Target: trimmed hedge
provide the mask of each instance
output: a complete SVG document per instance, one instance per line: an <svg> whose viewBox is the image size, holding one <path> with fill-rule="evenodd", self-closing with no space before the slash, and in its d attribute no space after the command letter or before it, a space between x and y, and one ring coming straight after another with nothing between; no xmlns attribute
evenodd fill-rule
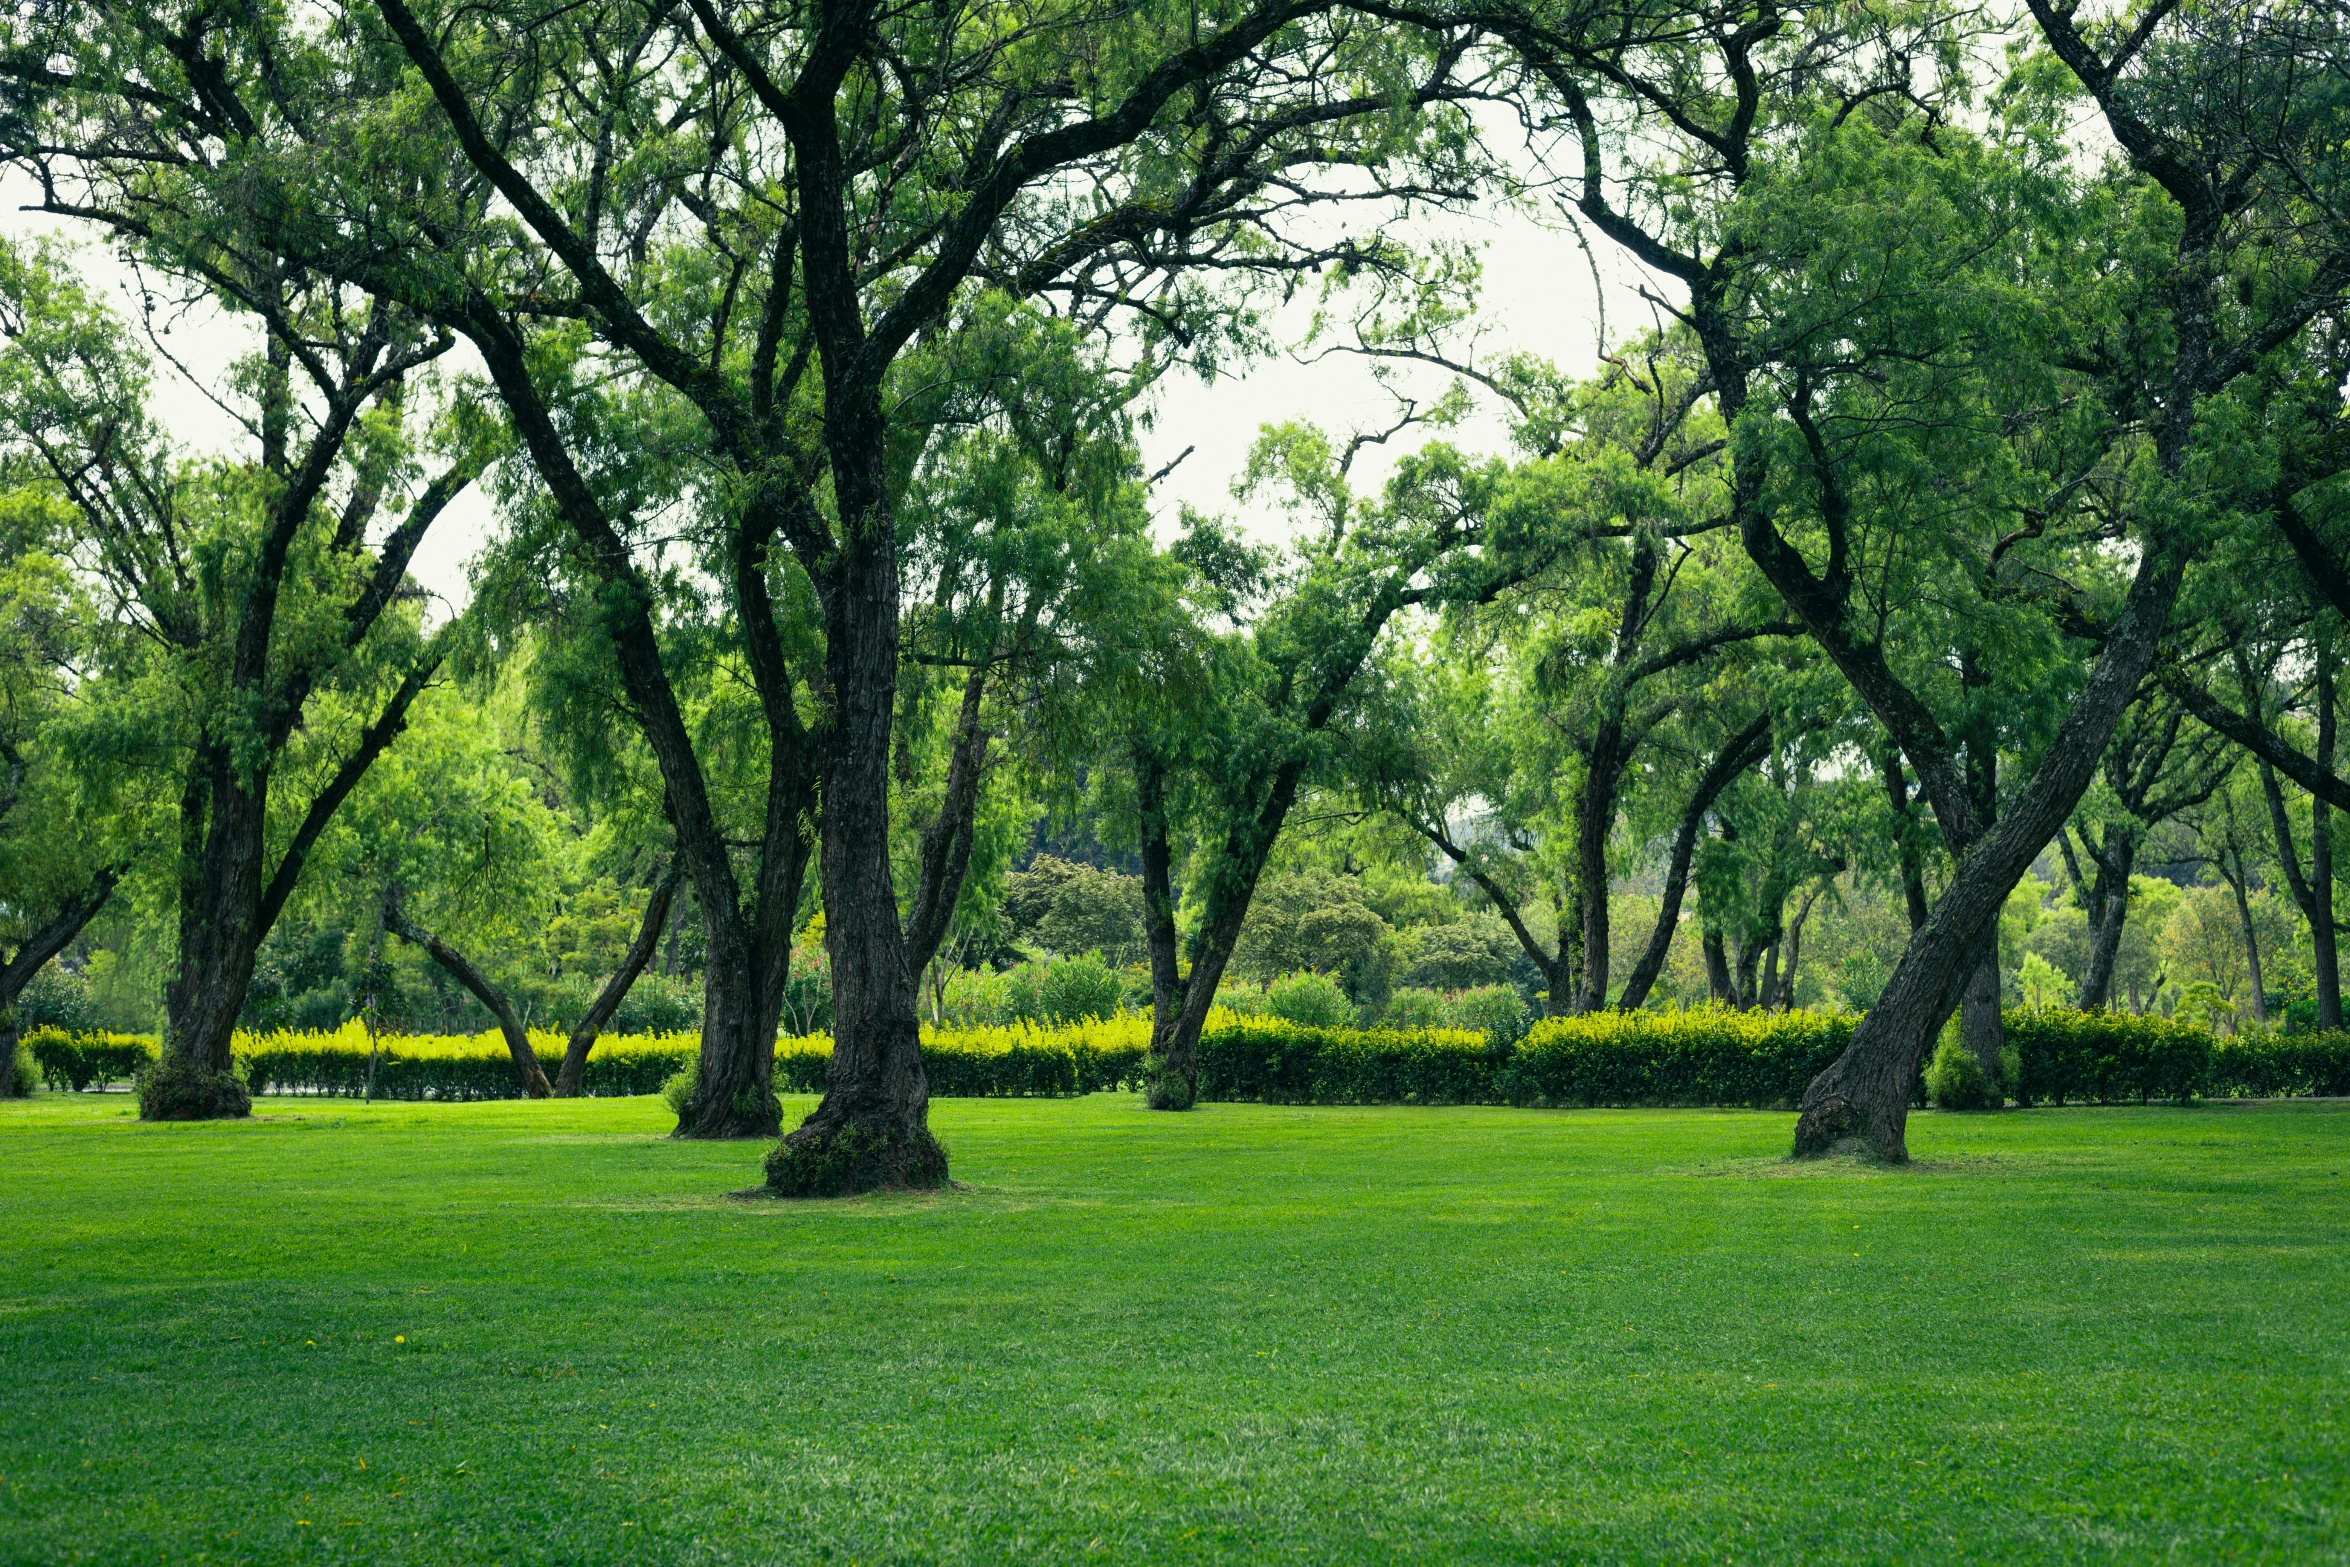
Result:
<svg viewBox="0 0 2350 1567"><path fill-rule="evenodd" d="M502 1033L492 1030L469 1036L381 1035L374 1094L382 1099L472 1101L520 1097L522 1092ZM235 1056L252 1092L360 1097L366 1094L370 1048L364 1028L354 1021L335 1031L294 1031L237 1036ZM692 1033L609 1034L599 1038L583 1072L582 1093L597 1098L657 1093L665 1079L696 1056L699 1037ZM550 1030L531 1030L530 1040L543 1072L552 1081L560 1067L566 1036Z"/></svg>
<svg viewBox="0 0 2350 1567"><path fill-rule="evenodd" d="M118 1082L126 1083L158 1057L157 1043L142 1036L100 1033L70 1034L60 1028L33 1029L24 1039L46 1085L51 1091L105 1089Z"/></svg>
<svg viewBox="0 0 2350 1567"><path fill-rule="evenodd" d="M1061 1097L1142 1085L1150 1030L1149 1018L1128 1015L1053 1026L1024 1022L998 1026L940 1030L925 1026L922 1039L923 1067L933 1097ZM775 1086L778 1093L822 1093L833 1044L826 1034L782 1039L776 1049Z"/></svg>
<svg viewBox="0 0 2350 1567"><path fill-rule="evenodd" d="M2024 1104L2115 1103L2188 1100L2208 1092L2213 1062L2213 1036L2205 1030L2158 1017L2057 1008L2021 1009L2005 1014L2007 1037L2016 1050L2020 1072L2014 1095Z"/></svg>
<svg viewBox="0 0 2350 1567"><path fill-rule="evenodd" d="M1510 1057L1506 1048L1492 1049L1481 1031L1436 1029L1365 1031L1294 1023L1270 1016L1213 1015L1198 1047L1199 1099L1277 1103L1494 1103L1498 1075Z"/></svg>
<svg viewBox="0 0 2350 1567"><path fill-rule="evenodd" d="M1350 1030L1215 1010L1199 1044L1200 1099L1230 1102L1790 1107L1845 1047L1859 1019L1833 1013L1763 1013L1701 1008L1543 1020L1512 1046L1471 1030ZM2051 1008L2010 1011L2006 1020L2021 1102L2050 1104L2350 1094L2350 1032L2213 1036L2176 1021ZM1150 1020L1132 1015L1065 1025L923 1030L924 1066L936 1097L1056 1097L1144 1086ZM374 1093L389 1100L511 1099L521 1093L500 1034L383 1037ZM236 1063L253 1092L359 1097L367 1089L368 1041L354 1022L334 1031L237 1036ZM24 1044L52 1090L125 1083L157 1056L153 1039L43 1029L27 1033ZM589 1059L582 1089L595 1097L650 1094L697 1056L695 1034L605 1035ZM780 1093L821 1093L832 1047L829 1036L779 1039L775 1086ZM563 1036L535 1030L531 1041L549 1078L559 1069Z"/></svg>
<svg viewBox="0 0 2350 1567"><path fill-rule="evenodd" d="M2323 1033L2240 1035L2213 1041L2207 1092L2212 1097L2350 1096L2350 1032L2337 1030Z"/></svg>
<svg viewBox="0 0 2350 1567"><path fill-rule="evenodd" d="M1843 1051L1858 1021L1855 1016L1820 1012L1744 1012L1712 1006L1679 1010L1607 1013L1546 1020L1533 1026L1519 1047L1510 1075L1510 1102L1567 1106L1728 1106L1792 1108L1813 1079Z"/></svg>

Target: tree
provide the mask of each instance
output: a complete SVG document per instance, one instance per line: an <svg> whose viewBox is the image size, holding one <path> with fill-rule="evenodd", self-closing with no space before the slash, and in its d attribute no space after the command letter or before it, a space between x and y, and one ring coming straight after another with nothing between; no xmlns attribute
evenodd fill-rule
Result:
<svg viewBox="0 0 2350 1567"><path fill-rule="evenodd" d="M74 941L107 903L132 866L141 801L134 776L77 755L76 733L91 723L93 693L86 664L96 639L95 609L63 555L70 546L71 511L46 474L28 464L13 464L24 483L0 491L0 907L5 907L5 948L0 948L0 1063L14 1063L21 1029L16 1004L33 978ZM0 1084L0 1095L13 1090L13 1077Z"/></svg>
<svg viewBox="0 0 2350 1567"><path fill-rule="evenodd" d="M1732 447L1731 511L1749 554L1899 746L1957 863L1948 886L1845 1054L1807 1092L1795 1142L1808 1155L1857 1134L1885 1159L1903 1159L1907 1096L1939 1022L1992 959L1995 917L2009 890L2070 813L2153 657L2199 537L2185 519L2202 505L2198 412L2340 298L2342 233L2302 188L2339 140L2327 94L2288 62L2317 59L2325 44L2249 11L2184 6L2148 12L2143 25L2097 27L2034 0L2040 34L2117 138L2125 165L2070 193L2048 116L2015 143L1962 138L1938 104L1964 74L1920 65L1954 58L1956 41L1932 14L1858 25L1828 11L1611 8L1608 27L1555 28L1540 10L1479 10L1476 19L1517 54L1573 129L1578 216L1682 287ZM1881 595L1919 556L1869 543L1917 537L1917 521L1958 522L1949 556L1976 585L1960 654L1955 728L1896 666L1885 606L1953 602ZM2095 653L2077 679L2026 684L2069 700L2020 790L1998 782L1995 687L1967 678L1965 663L2013 646L1979 634L2040 599L2046 625ZM2003 183L2046 214L2114 200L2169 256L2105 286L2083 265L2114 231L2067 220L2027 234L1978 198ZM2050 576L2129 577L2092 595L2017 593L2008 560L2028 545ZM2015 430L1960 413L1966 404L2045 410L2039 428L2055 433L2017 478ZM1937 443L1984 475L1955 512L1916 483ZM2218 298L2220 270L2255 259L2274 289ZM2166 322L2162 336L2098 334L2098 321ZM2139 542L2131 563L2101 548L2116 521ZM2009 104L2024 110L2049 77L2040 71ZM2083 426L2055 412L2083 406L2111 411Z"/></svg>
<svg viewBox="0 0 2350 1567"><path fill-rule="evenodd" d="M244 459L203 463L175 449L149 410L149 364L120 321L64 274L60 256L11 250L0 277L17 329L8 342L0 428L18 461L39 466L73 512L72 561L96 583L115 628L102 657L130 717L152 726L138 744L175 753L178 775L177 968L168 987L164 1064L146 1081L141 1113L158 1119L246 1113L250 1101L230 1070L230 1045L260 945L289 899L320 833L394 737L443 656L443 639L425 636L405 571L431 523L481 469L485 449L452 402L443 465L425 479L424 371L452 342L383 296L369 298L294 266L245 231L228 228L193 253L164 253L208 298L259 323L264 345L238 372L242 395L227 404L252 443ZM307 788L307 802L287 819L281 782Z"/></svg>

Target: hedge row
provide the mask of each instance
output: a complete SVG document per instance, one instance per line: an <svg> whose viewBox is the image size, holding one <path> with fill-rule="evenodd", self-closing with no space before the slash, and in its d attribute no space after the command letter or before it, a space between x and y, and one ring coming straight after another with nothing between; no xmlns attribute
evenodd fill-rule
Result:
<svg viewBox="0 0 2350 1567"><path fill-rule="evenodd" d="M1544 1020L1513 1046L1464 1030L1354 1031L1216 1011L1199 1045L1200 1098L1281 1103L1469 1103L1565 1106L1703 1105L1787 1108L1845 1047L1858 1019L1831 1013L1761 1013L1702 1008ZM2023 1103L2049 1104L2350 1094L2350 1033L2223 1037L2163 1019L2041 1008L2007 1014ZM924 1065L936 1097L1054 1097L1142 1086L1149 1020L1130 1016L1099 1022L923 1032ZM482 1100L519 1094L503 1039L494 1031L474 1036L382 1036L373 1092L387 1099ZM329 1033L238 1035L236 1056L253 1092L358 1096L367 1090L369 1047L364 1031L356 1023ZM49 1087L83 1089L127 1080L156 1054L151 1039L39 1030L25 1040ZM589 1058L583 1090L597 1096L649 1094L696 1057L693 1034L608 1035ZM779 1040L775 1084L782 1093L821 1092L830 1055L828 1036ZM560 1064L562 1036L538 1031L531 1041L550 1079Z"/></svg>

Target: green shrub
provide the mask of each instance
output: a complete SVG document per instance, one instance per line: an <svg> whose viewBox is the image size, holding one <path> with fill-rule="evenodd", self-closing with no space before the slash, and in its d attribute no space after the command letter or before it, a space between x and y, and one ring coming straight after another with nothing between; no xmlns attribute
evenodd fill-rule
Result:
<svg viewBox="0 0 2350 1567"><path fill-rule="evenodd" d="M1266 989L1266 1010L1272 1017L1293 1023L1320 1028L1342 1028L1353 1021L1356 1009L1339 983L1331 976L1302 970L1274 980Z"/></svg>
<svg viewBox="0 0 2350 1567"><path fill-rule="evenodd" d="M698 1084L698 1061L688 1061L664 1080L658 1093L672 1114L682 1118Z"/></svg>
<svg viewBox="0 0 2350 1567"><path fill-rule="evenodd" d="M1688 1105L1739 1105L1757 1108L1792 1108L1812 1080L1841 1054L1858 1020L1844 1013L1739 1011L1707 1005L1688 1009L1601 1013L1537 1021L1514 1051L1504 1087L1510 1102L1569 1106Z"/></svg>
<svg viewBox="0 0 2350 1567"><path fill-rule="evenodd" d="M1477 987L1461 992L1449 1005L1447 1023L1450 1027L1480 1032L1496 1046L1513 1045L1525 1034L1528 1019L1525 1003L1513 987L1497 984Z"/></svg>
<svg viewBox="0 0 2350 1567"><path fill-rule="evenodd" d="M27 1032L23 1040L48 1087L55 1091L86 1091L94 1087L102 1091L118 1082L130 1082L159 1056L157 1042L141 1036L87 1032L70 1034L58 1028L42 1027Z"/></svg>
<svg viewBox="0 0 2350 1567"><path fill-rule="evenodd" d="M2017 1099L2026 1104L2150 1102L2158 1099L2184 1102L2204 1091L2214 1066L2213 1036L2190 1024L2156 1017L2052 1007L2019 1009L2005 1014L2005 1032L2018 1057L2018 1070L2009 1087Z"/></svg>
<svg viewBox="0 0 2350 1567"><path fill-rule="evenodd" d="M1392 994L1381 1025L1391 1030L1412 1030L1446 1026L1449 1019L1449 1010L1444 998L1433 989L1415 986L1399 989Z"/></svg>
<svg viewBox="0 0 2350 1567"><path fill-rule="evenodd" d="M1010 1021L1050 1024L1065 1024L1117 1016L1123 989L1121 975L1096 952L1076 956L1021 964L1007 974Z"/></svg>
<svg viewBox="0 0 2350 1567"><path fill-rule="evenodd" d="M37 1085L36 1069L29 1053L25 1050L20 1035L10 1034L7 1044L6 1061L0 1061L0 1097L28 1097Z"/></svg>
<svg viewBox="0 0 2350 1567"><path fill-rule="evenodd" d="M1939 1108L1964 1111L1995 1109L2003 1104L2003 1096L1984 1071L1978 1057L1951 1031L1945 1031L1925 1071L1926 1086L1933 1103Z"/></svg>

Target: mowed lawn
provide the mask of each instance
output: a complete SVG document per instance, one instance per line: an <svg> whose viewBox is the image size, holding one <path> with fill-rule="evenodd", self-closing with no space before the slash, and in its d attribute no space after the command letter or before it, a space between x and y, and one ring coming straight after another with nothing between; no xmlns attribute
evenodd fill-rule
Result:
<svg viewBox="0 0 2350 1567"><path fill-rule="evenodd" d="M732 1199L757 1180L763 1146L673 1144L656 1100L413 1107L278 1099L246 1125L143 1127L122 1096L48 1096L0 1108L0 1557L10 1562L1857 1562L2350 1561L2350 1104L2079 1110L1914 1118L1914 1170L1788 1166L1785 1114L1231 1106L1154 1116L1130 1096L934 1105L962 1191L809 1205Z"/></svg>

